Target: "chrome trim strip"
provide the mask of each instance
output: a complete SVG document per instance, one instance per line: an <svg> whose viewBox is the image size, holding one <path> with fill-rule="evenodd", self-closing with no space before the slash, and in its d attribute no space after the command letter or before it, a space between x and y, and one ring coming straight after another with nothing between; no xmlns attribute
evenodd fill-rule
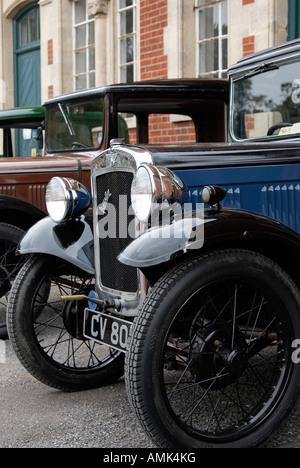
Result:
<svg viewBox="0 0 300 468"><path fill-rule="evenodd" d="M48 173L52 172L56 173L63 172L78 172L78 167L74 168L65 168L45 169L41 171L41 169L33 169L17 170L1 171L0 169L0 175L5 174L15 174L34 173ZM83 169L83 171L88 171L91 169Z"/></svg>

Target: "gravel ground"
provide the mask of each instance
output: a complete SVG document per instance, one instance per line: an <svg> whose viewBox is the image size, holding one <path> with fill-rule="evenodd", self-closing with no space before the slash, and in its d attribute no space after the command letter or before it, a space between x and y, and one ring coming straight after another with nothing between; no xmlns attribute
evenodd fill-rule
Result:
<svg viewBox="0 0 300 468"><path fill-rule="evenodd" d="M129 448L146 448L150 449L155 448L140 427L128 403L125 390L125 385L122 379L113 385L90 391L75 393L62 393L46 386L35 380L21 365L15 356L9 341L1 342L0 351L0 415L1 419L0 448ZM300 448L300 404L275 443L269 443L265 448Z"/></svg>

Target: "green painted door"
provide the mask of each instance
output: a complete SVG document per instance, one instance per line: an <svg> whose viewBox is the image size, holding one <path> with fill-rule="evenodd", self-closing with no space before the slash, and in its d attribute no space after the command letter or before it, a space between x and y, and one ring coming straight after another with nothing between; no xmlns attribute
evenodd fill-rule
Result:
<svg viewBox="0 0 300 468"><path fill-rule="evenodd" d="M292 40L300 37L300 5L299 0L289 0L288 3L288 40Z"/></svg>
<svg viewBox="0 0 300 468"><path fill-rule="evenodd" d="M25 106L41 105L41 76L40 53L40 33L39 6L34 2L21 10L14 19L14 74L15 80L14 84L15 96L15 107L21 107ZM15 135L15 154L18 156L31 156L33 148L38 148L35 140L29 137L29 131L16 130Z"/></svg>

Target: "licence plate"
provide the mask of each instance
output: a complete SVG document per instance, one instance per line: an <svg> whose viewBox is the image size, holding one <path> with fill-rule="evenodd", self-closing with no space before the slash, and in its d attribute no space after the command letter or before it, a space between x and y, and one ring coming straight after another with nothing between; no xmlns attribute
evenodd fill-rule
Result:
<svg viewBox="0 0 300 468"><path fill-rule="evenodd" d="M88 309L85 309L84 320L84 328L83 333L85 337L102 344L105 344L113 348L126 353L126 349L129 333L131 326L131 322L109 315Z"/></svg>

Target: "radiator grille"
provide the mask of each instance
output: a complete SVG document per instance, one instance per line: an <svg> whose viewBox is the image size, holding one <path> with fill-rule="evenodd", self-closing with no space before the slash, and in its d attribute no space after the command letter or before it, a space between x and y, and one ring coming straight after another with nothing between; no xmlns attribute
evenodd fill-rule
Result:
<svg viewBox="0 0 300 468"><path fill-rule="evenodd" d="M133 216L128 215L128 210L130 203L130 193L133 176L132 172L108 172L97 177L96 181L97 199L97 206L101 205L106 198L109 190L109 203L115 206L116 217L115 230L116 236L109 236L99 239L100 263L100 277L102 285L107 288L119 291L130 292L136 292L138 288L137 271L135 268L129 267L119 262L117 258L118 256L132 240L127 234L125 239L125 232L128 233L128 224L133 220ZM101 215L98 211L98 222L102 220L103 224L105 214ZM119 195L127 195L123 197L121 205ZM122 213L120 213L120 207L122 207ZM127 226L123 225L127 220Z"/></svg>

